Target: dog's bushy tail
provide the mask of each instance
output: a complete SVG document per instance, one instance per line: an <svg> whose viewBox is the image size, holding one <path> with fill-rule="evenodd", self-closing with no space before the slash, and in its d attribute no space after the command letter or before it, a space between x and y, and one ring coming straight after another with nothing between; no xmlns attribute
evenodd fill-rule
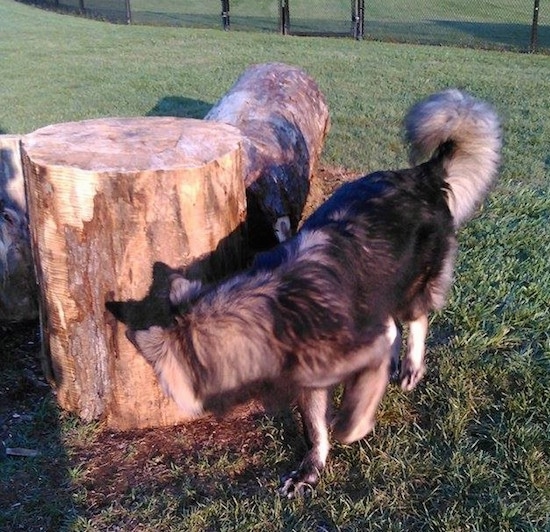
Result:
<svg viewBox="0 0 550 532"><path fill-rule="evenodd" d="M496 177L500 159L501 137L500 122L496 113L490 105L456 89L449 89L432 95L411 108L405 120L406 137L411 146L411 159L415 164L420 160L439 155L443 157L443 166L446 172L445 180L450 189L448 203L457 228L473 216L475 210L484 199ZM443 145L452 144L451 149L443 149Z"/></svg>

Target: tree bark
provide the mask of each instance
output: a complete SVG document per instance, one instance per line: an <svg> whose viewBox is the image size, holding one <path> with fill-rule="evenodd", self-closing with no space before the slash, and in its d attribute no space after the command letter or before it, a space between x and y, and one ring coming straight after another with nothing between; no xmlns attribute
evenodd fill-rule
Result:
<svg viewBox="0 0 550 532"><path fill-rule="evenodd" d="M20 150L20 143L21 137L17 135L0 135L0 321L16 322L36 318L38 314L37 288L32 264L24 188L24 183Z"/></svg>
<svg viewBox="0 0 550 532"><path fill-rule="evenodd" d="M223 122L237 127L245 136L244 151L245 183L247 192L249 236L252 247L266 248L287 238L295 231L300 221L309 190L311 179L322 150L324 141L330 125L328 108L324 97L314 80L299 68L281 63L267 63L253 66L246 70L207 115L206 120Z"/></svg>
<svg viewBox="0 0 550 532"><path fill-rule="evenodd" d="M125 336L125 326L113 319L104 307L108 300L142 300L152 284L152 265L159 260L173 268L184 268L200 257L206 257L200 263L204 275L216 276L242 266L243 232L246 210L242 163L242 137L238 130L228 125L189 119L150 117L129 119L102 119L48 126L26 136L22 143L22 157L26 180L32 244L40 284L46 372L55 387L59 405L86 420L104 419L111 428L124 429L176 424L184 419L174 403L160 390L152 370ZM146 321L155 316L141 316Z"/></svg>

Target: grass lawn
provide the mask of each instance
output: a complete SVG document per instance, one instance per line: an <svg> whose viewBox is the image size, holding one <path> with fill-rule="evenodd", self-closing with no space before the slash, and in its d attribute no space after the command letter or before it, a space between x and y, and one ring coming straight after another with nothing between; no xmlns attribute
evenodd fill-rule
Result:
<svg viewBox="0 0 550 532"><path fill-rule="evenodd" d="M283 37L269 33L223 32L219 30L113 25L46 12L9 0L0 0L0 133L27 133L47 124L106 116L167 115L202 117L247 66L255 62L282 61L302 66L317 80L329 103L332 125L323 156L323 164L357 173L406 165L406 151L401 138L401 120L410 104L431 92L455 85L493 102L503 119L505 139L501 179L480 214L461 234L456 279L448 307L432 317L427 356L428 375L411 395L392 387L383 401L374 433L354 446L334 446L324 478L312 498L287 502L274 495L279 475L294 465L301 436L284 415L270 417L252 413L219 422L207 419L181 427L119 434L108 431L99 423L85 424L57 408L51 392L40 384L35 323L17 327L0 326L0 355L3 359L0 392L0 439L9 447L25 447L40 450L38 458L0 457L0 530L176 530L348 531L357 530L533 531L550 530L550 278L548 263L550 199L550 62L547 56L309 37Z"/></svg>
<svg viewBox="0 0 550 532"><path fill-rule="evenodd" d="M441 44L512 49L525 52L529 48L533 15L533 2L523 2L516 0L502 0L498 2L457 2L453 0L416 0L369 0L365 5L365 38L389 41ZM159 0L152 2L145 0L130 0L132 23L201 28L219 28L221 24L221 3L217 0L206 2L202 0ZM298 34L351 35L351 5L349 0L289 0L290 33ZM279 28L279 0L230 0L231 30L278 32ZM82 2L89 15L123 23L127 21L126 3L121 0L60 0L59 6L79 11ZM541 5L539 11L538 50L550 51L550 11L547 5Z"/></svg>

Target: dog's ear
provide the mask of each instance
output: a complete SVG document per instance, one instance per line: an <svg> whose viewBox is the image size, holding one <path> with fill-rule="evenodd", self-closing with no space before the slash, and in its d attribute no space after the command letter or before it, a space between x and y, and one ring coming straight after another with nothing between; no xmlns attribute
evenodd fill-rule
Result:
<svg viewBox="0 0 550 532"><path fill-rule="evenodd" d="M145 330L133 330L129 329L126 334L127 337L141 353L148 362L153 366L165 356L169 348L168 343L168 336L166 330L158 326L153 326Z"/></svg>
<svg viewBox="0 0 550 532"><path fill-rule="evenodd" d="M175 307L191 300L197 296L201 290L202 286L201 282L197 280L190 281L180 274L172 274L169 279L170 281L170 289L169 296L171 304Z"/></svg>
<svg viewBox="0 0 550 532"><path fill-rule="evenodd" d="M198 384L194 381L192 368L186 362L182 347L168 330L157 326L153 326L146 330L128 331L127 336L152 366L158 379L159 383L165 394L173 399L181 410L190 417L194 417L203 413L203 404L197 392Z"/></svg>

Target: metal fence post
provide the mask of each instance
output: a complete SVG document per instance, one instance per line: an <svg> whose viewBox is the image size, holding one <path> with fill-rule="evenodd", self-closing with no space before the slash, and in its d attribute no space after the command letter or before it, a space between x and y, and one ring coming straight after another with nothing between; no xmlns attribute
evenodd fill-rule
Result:
<svg viewBox="0 0 550 532"><path fill-rule="evenodd" d="M126 16L126 20L127 24L132 24L132 18L131 9L130 0L125 0Z"/></svg>
<svg viewBox="0 0 550 532"><path fill-rule="evenodd" d="M280 29L280 33L284 35L288 35L290 26L289 4L289 0L279 0Z"/></svg>
<svg viewBox="0 0 550 532"><path fill-rule="evenodd" d="M539 8L540 0L534 0L533 19L531 32L531 36L529 50L530 53L534 53L537 49L538 29L538 22Z"/></svg>
<svg viewBox="0 0 550 532"><path fill-rule="evenodd" d="M352 0L351 2L352 16L351 14L352 24L352 35L356 40L360 40L364 38L364 0Z"/></svg>
<svg viewBox="0 0 550 532"><path fill-rule="evenodd" d="M222 19L222 24L224 31L228 31L230 28L230 13L229 15L230 9L230 0L221 0L222 7L222 11L221 15Z"/></svg>

